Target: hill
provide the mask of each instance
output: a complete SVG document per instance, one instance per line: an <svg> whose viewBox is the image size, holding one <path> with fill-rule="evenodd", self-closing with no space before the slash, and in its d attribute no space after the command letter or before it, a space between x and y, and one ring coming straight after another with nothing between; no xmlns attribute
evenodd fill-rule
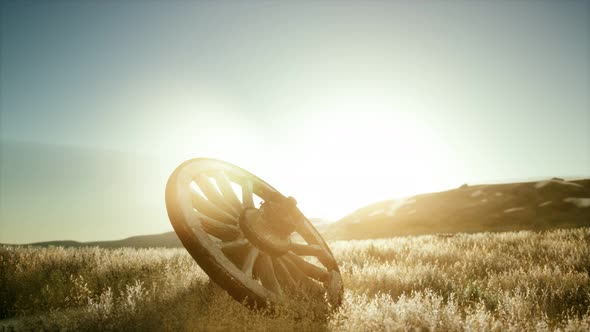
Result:
<svg viewBox="0 0 590 332"><path fill-rule="evenodd" d="M384 238L396 236L445 233L494 231L539 230L585 226L590 226L590 179L571 181L555 178L546 181L470 186L464 185L459 188L442 192L419 195L400 200L389 200L376 203L357 210L324 230L325 236L332 240L341 239L357 239Z"/></svg>
<svg viewBox="0 0 590 332"><path fill-rule="evenodd" d="M590 179L570 181L555 178L547 181L465 186L456 189L435 193L424 194L399 200L386 200L359 209L339 221L331 224L325 220L314 218L310 219L321 233L329 240L385 238L397 236L450 233L471 233L489 231L494 232L524 230L540 230L586 226L590 226ZM61 241L37 242L28 245L45 247L49 246L118 248L129 247L143 248L156 247L172 248L183 246L174 232L130 237L122 240L89 242Z"/></svg>
<svg viewBox="0 0 590 332"><path fill-rule="evenodd" d="M52 246L71 247L90 247L113 248L123 248L127 247L142 248L150 248L154 247L167 248L172 248L183 247L175 232L165 232L167 233L149 235L135 236L119 240L107 241L82 242L66 240L62 241L51 241L31 243L22 245L23 246L48 247Z"/></svg>
<svg viewBox="0 0 590 332"><path fill-rule="evenodd" d="M123 248L127 247L142 248L150 248L154 247L167 248L178 248L183 247L175 232L167 232L165 233L139 236L135 236L119 240L107 241L81 242L68 240L60 241L51 241L31 243L22 246L48 247L52 246L71 247L90 247L113 248ZM318 226L318 229L325 227L327 223L324 219L316 218L312 218L311 222Z"/></svg>
<svg viewBox="0 0 590 332"><path fill-rule="evenodd" d="M154 247L169 248L178 248L183 247L175 232L167 232L165 233L139 236L135 236L119 240L107 241L81 242L68 240L58 241L50 241L25 244L22 246L48 247L52 246L71 247L90 247L113 248L123 248L127 247L142 248L150 248ZM311 218L310 221L316 225L320 230L327 226L327 220L319 218Z"/></svg>

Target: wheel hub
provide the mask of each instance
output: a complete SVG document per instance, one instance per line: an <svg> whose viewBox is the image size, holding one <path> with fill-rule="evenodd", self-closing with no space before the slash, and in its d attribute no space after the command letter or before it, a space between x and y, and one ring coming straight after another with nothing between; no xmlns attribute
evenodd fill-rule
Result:
<svg viewBox="0 0 590 332"><path fill-rule="evenodd" d="M245 236L249 241L257 247L273 256L279 256L288 252L291 245L290 236L299 226L303 224L304 216L296 206L297 202L293 197L282 197L276 200L263 202L259 209L253 208L247 208L242 211L239 220L239 225Z"/></svg>

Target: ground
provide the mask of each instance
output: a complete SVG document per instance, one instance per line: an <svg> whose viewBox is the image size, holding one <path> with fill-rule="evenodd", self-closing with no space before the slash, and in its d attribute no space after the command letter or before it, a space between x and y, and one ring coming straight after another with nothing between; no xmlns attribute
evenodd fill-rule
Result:
<svg viewBox="0 0 590 332"><path fill-rule="evenodd" d="M330 244L340 265L345 287L343 305L332 310L318 310L316 305L296 304L267 310L253 311L236 302L214 283L206 275L183 249L156 249L42 248L0 247L0 330L224 330L342 330L351 331L406 330L410 329L452 331L473 330L590 330L590 227L537 232L525 231L520 232L414 236L375 240L335 241Z"/></svg>

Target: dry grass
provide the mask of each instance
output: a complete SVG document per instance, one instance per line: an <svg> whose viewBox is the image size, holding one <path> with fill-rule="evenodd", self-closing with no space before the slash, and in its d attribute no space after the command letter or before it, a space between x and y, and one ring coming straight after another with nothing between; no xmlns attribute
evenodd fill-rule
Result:
<svg viewBox="0 0 590 332"><path fill-rule="evenodd" d="M330 244L341 267L346 289L343 305L332 312L316 311L307 305L276 308L272 311L252 311L235 302L209 279L186 252L180 249L126 249L0 248L0 330L259 330L347 330L351 331L432 330L451 331L474 330L573 330L590 331L590 228L538 233L528 232L464 234L449 237L429 236L409 237L381 240L341 241Z"/></svg>

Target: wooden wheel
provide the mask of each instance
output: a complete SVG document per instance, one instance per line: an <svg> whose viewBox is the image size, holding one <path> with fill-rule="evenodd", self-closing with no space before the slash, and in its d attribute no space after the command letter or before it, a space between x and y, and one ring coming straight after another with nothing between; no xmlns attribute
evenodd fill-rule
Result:
<svg viewBox="0 0 590 332"><path fill-rule="evenodd" d="M166 205L170 221L184 246L209 277L223 288L235 299L256 306L264 306L268 303L277 303L289 298L326 298L334 308L340 304L343 290L342 281L337 262L324 240L306 217L299 211L293 198L284 196L270 185L254 175L230 163L212 159L199 158L186 161L173 172L168 181L166 189Z"/></svg>

